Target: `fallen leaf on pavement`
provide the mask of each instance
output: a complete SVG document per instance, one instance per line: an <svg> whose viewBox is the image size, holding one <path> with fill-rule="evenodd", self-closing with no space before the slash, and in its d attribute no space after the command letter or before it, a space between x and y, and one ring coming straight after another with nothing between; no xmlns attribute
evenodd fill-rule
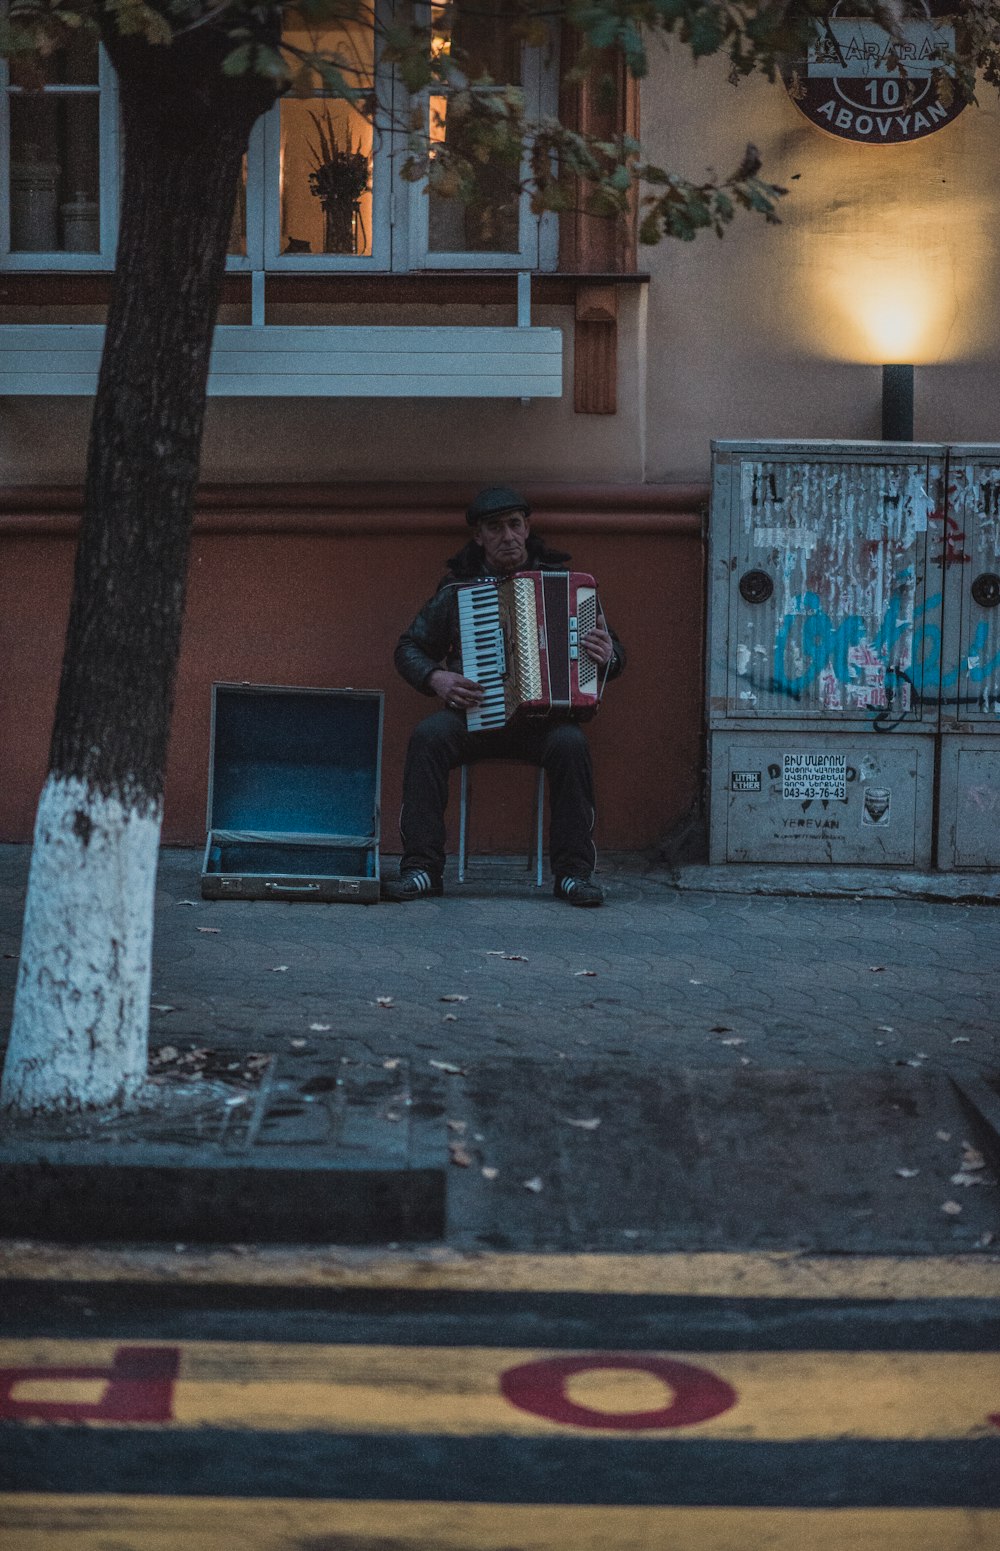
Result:
<svg viewBox="0 0 1000 1551"><path fill-rule="evenodd" d="M905 1179L915 1178L919 1173L919 1169L913 1168L900 1167L895 1170L895 1174L899 1177Z"/></svg>
<svg viewBox="0 0 1000 1551"><path fill-rule="evenodd" d="M458 1021L457 1016L453 1013L447 1013L443 1016L442 1021Z"/></svg>
<svg viewBox="0 0 1000 1551"><path fill-rule="evenodd" d="M448 1129L459 1134L464 1133L467 1129L467 1122L458 1120L448 1120L447 1125Z"/></svg>
<svg viewBox="0 0 1000 1551"><path fill-rule="evenodd" d="M956 1036L951 1038L951 1044L962 1043L971 1043L970 1038L966 1036Z"/></svg>
<svg viewBox="0 0 1000 1551"><path fill-rule="evenodd" d="M597 977L597 972L589 969L587 969L576 972L574 977Z"/></svg>
<svg viewBox="0 0 1000 1551"><path fill-rule="evenodd" d="M966 1170L979 1170L985 1168L985 1158L979 1150L974 1148L967 1142L963 1142L962 1168Z"/></svg>
<svg viewBox="0 0 1000 1551"><path fill-rule="evenodd" d="M173 1005L167 1004L151 1004L151 1010L161 1013L168 1013L176 1009Z"/></svg>
<svg viewBox="0 0 1000 1551"><path fill-rule="evenodd" d="M442 995L439 999L441 1002L450 1003L463 1003L469 1000L468 995L454 993Z"/></svg>
<svg viewBox="0 0 1000 1551"><path fill-rule="evenodd" d="M948 1215L959 1215L962 1211L962 1207L959 1203L949 1200L941 1205L941 1211Z"/></svg>
<svg viewBox="0 0 1000 1551"><path fill-rule="evenodd" d="M431 1059L429 1065L447 1074L456 1075L465 1075L465 1069L453 1063L440 1061Z"/></svg>
<svg viewBox="0 0 1000 1551"><path fill-rule="evenodd" d="M720 1041L721 1045L729 1047L736 1047L746 1044L746 1038L737 1036L735 1037L727 1038Z"/></svg>
<svg viewBox="0 0 1000 1551"><path fill-rule="evenodd" d="M718 1025L711 1027L710 1032L717 1034L734 1032L730 1026Z"/></svg>
<svg viewBox="0 0 1000 1551"><path fill-rule="evenodd" d="M382 1067L387 1070L396 1070L400 1064L400 1058L390 1058L383 1060Z"/></svg>
<svg viewBox="0 0 1000 1551"><path fill-rule="evenodd" d="M499 1170L495 1167L491 1166L483 1166L481 1170L482 1176L488 1180L493 1180L497 1178L499 1174Z"/></svg>
<svg viewBox="0 0 1000 1551"><path fill-rule="evenodd" d="M313 1022L308 1025L311 1032L329 1032L332 1028L332 1024L317 1022Z"/></svg>
<svg viewBox="0 0 1000 1551"><path fill-rule="evenodd" d="M390 1008L394 1005L394 998L391 996L380 996L376 998L375 1006Z"/></svg>
<svg viewBox="0 0 1000 1551"><path fill-rule="evenodd" d="M191 900L183 899L176 902L177 906L183 906L196 907L198 902Z"/></svg>
<svg viewBox="0 0 1000 1551"><path fill-rule="evenodd" d="M877 1025L877 1031L887 1033L895 1031L893 1026L881 1025Z"/></svg>
<svg viewBox="0 0 1000 1551"><path fill-rule="evenodd" d="M160 1048L152 1053L152 1058L158 1062L167 1062L176 1060L178 1056L178 1048L168 1045Z"/></svg>
<svg viewBox="0 0 1000 1551"><path fill-rule="evenodd" d="M220 928L212 927L200 926L195 929L200 933L205 934L219 934L221 930Z"/></svg>
<svg viewBox="0 0 1000 1551"><path fill-rule="evenodd" d="M531 1179L522 1182L524 1188L536 1194L541 1192L543 1188L543 1182L540 1177L536 1176Z"/></svg>
<svg viewBox="0 0 1000 1551"><path fill-rule="evenodd" d="M305 1048L308 1045L306 1039L301 1037L290 1038L289 1044L292 1048L299 1049Z"/></svg>
<svg viewBox="0 0 1000 1551"><path fill-rule="evenodd" d="M472 1162L472 1158L468 1151L462 1143L457 1141L450 1143L449 1148L450 1159L453 1164L460 1167L466 1167L470 1166Z"/></svg>
<svg viewBox="0 0 1000 1551"><path fill-rule="evenodd" d="M886 966L882 965L876 965L874 966L869 966L870 972L874 973L885 972Z"/></svg>
<svg viewBox="0 0 1000 1551"><path fill-rule="evenodd" d="M941 1141L946 1142L951 1140L951 1133L943 1130L938 1130L935 1134L937 1139Z"/></svg>
<svg viewBox="0 0 1000 1551"><path fill-rule="evenodd" d="M961 1170L950 1176L950 1182L956 1185L969 1187L970 1186L985 1185L989 1183L988 1179L984 1176L978 1173L965 1172Z"/></svg>
<svg viewBox="0 0 1000 1551"><path fill-rule="evenodd" d="M272 966L271 972L286 972L290 967L286 964Z"/></svg>
<svg viewBox="0 0 1000 1551"><path fill-rule="evenodd" d="M504 953L502 956L504 960L509 961L528 962L527 956L516 953Z"/></svg>
<svg viewBox="0 0 1000 1551"><path fill-rule="evenodd" d="M600 1125L602 1120L598 1117L586 1119L566 1119L566 1123L571 1126L588 1131L595 1131Z"/></svg>

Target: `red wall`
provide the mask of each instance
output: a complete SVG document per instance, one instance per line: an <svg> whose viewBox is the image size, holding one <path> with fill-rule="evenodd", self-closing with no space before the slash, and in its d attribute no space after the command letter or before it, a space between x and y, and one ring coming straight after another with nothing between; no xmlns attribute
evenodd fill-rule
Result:
<svg viewBox="0 0 1000 1551"><path fill-rule="evenodd" d="M382 849L396 852L401 770L408 730L437 703L414 692L395 673L391 659L396 638L443 574L445 560L467 537L460 511L471 492L443 487L368 487L205 490L197 518L166 788L164 842L191 845L204 839L211 683L218 680L385 690ZM597 577L607 615L628 649L629 669L609 690L590 731L598 793L598 844L608 850L641 850L655 843L695 803L701 778L703 603L700 489L668 487L552 487L527 490L535 508L534 527ZM45 768L71 578L78 498L74 492L6 491L0 503L0 841L28 841ZM477 775L472 850L518 851L526 847L533 786L526 772L485 766Z"/></svg>

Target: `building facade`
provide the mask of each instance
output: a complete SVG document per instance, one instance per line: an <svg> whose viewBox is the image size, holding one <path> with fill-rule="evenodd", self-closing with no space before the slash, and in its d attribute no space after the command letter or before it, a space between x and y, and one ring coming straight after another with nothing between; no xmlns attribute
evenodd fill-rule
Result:
<svg viewBox="0 0 1000 1551"><path fill-rule="evenodd" d="M400 177L400 146L314 98L283 102L255 132L234 226L210 401L166 798L165 841L194 845L204 834L211 682L216 680L385 689L383 848L393 851L405 737L427 706L392 671L393 643L464 539L463 509L479 485L501 481L525 488L538 530L597 576L608 616L629 649L629 673L611 689L591 731L601 797L599 844L610 851L654 848L703 800L704 539L713 438L878 438L882 363L916 363L916 437L938 441L999 440L994 293L998 110L992 95L915 140L885 141L845 137L807 118L793 91L761 79L730 86L723 64L653 47L650 75L618 96L616 127L639 127L649 158L696 179L737 165L749 140L761 149L766 177L789 188L778 227L744 215L724 237L638 248L609 224L572 216L535 218L501 177L468 206L432 199ZM56 695L95 366L114 246L117 135L113 78L97 53L69 62L39 102L5 79L0 241L0 841L29 840ZM521 81L542 108L558 99L558 57L517 45L484 21L465 45ZM505 851L523 846L531 791L494 773L491 804L477 799L475 847ZM560 110L593 127L607 110L581 88Z"/></svg>

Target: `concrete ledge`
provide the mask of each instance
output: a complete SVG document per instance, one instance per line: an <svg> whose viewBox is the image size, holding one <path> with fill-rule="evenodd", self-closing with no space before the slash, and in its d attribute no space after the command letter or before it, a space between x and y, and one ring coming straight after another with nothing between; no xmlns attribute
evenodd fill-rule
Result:
<svg viewBox="0 0 1000 1551"><path fill-rule="evenodd" d="M366 1244L394 1241L422 1242L444 1238L448 1153L443 1103L433 1078L422 1077L415 1093L402 1063L399 1073L366 1074L364 1080L302 1069L283 1079L273 1064L252 1096L219 1082L160 1086L142 1109L130 1114L9 1123L0 1146L0 1235L82 1241L317 1243Z"/></svg>
<svg viewBox="0 0 1000 1551"><path fill-rule="evenodd" d="M91 1241L280 1242L370 1244L387 1241L428 1241L445 1236L445 1170L349 1166L337 1160L311 1160L311 1165L246 1165L188 1160L176 1168L141 1158L95 1161L92 1149L44 1151L20 1160L9 1148L0 1157L0 1234L12 1237L37 1236L74 1243Z"/></svg>
<svg viewBox="0 0 1000 1551"><path fill-rule="evenodd" d="M1000 873L916 872L870 868L783 867L746 864L727 864L718 866L698 865L686 866L663 876L665 881L678 890L733 894L844 898L901 899L909 898L938 903L1000 905Z"/></svg>

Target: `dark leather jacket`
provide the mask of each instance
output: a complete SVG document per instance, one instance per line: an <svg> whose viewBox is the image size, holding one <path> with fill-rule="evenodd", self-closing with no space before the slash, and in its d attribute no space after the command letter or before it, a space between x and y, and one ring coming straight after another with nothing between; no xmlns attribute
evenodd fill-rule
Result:
<svg viewBox="0 0 1000 1551"><path fill-rule="evenodd" d="M488 577L483 548L473 540L447 562L449 569L432 598L424 605L397 643L394 655L395 668L410 685L428 695L435 693L426 681L443 663L450 671L461 672L460 638L456 592L458 586ZM524 570L566 570L570 568L570 555L549 549L535 533L529 533L527 543L528 557ZM614 651L608 669L608 679L618 677L626 664L625 650L608 625L614 644Z"/></svg>

